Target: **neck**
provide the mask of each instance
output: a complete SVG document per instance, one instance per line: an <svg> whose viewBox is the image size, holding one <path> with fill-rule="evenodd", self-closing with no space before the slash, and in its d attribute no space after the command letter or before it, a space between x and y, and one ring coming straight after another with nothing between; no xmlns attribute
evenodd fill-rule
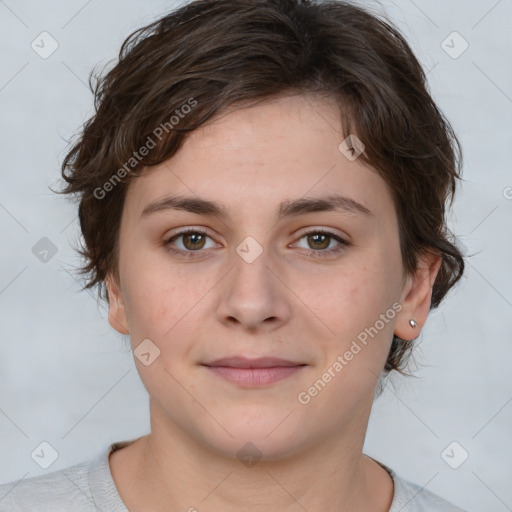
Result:
<svg viewBox="0 0 512 512"><path fill-rule="evenodd" d="M393 496L393 483L387 472L374 461L362 454L364 435L360 428L345 432L343 438L324 439L316 444L274 460L242 460L219 452L215 447L199 444L196 439L175 425L170 425L162 411L152 402L151 407L151 433L111 456L112 473L122 499L132 512L144 511L153 512L180 510L193 512L207 510L266 512L273 510L288 512L300 510L335 510L339 512L357 512L370 509L375 512L388 512Z"/></svg>

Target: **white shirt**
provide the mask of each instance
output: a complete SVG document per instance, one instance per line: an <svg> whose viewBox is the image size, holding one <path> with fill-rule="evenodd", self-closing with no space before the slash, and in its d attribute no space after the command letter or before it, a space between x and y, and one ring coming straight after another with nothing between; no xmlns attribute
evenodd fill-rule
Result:
<svg viewBox="0 0 512 512"><path fill-rule="evenodd" d="M129 444L136 439L111 444L95 458L58 471L0 485L0 512L129 512L119 495L111 473L108 458L110 453ZM449 503L433 493L397 476L395 472L380 462L376 461L389 472L394 482L394 496L389 512L468 512Z"/></svg>

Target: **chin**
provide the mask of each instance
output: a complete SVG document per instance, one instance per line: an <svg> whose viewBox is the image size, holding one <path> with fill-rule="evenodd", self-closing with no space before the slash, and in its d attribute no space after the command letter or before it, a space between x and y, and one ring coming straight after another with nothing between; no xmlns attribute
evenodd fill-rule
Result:
<svg viewBox="0 0 512 512"><path fill-rule="evenodd" d="M287 458L302 450L306 449L308 445L314 444L314 433L309 434L292 415L286 419L288 412L278 414L274 413L265 415L261 411L258 416L252 415L246 411L237 415L235 411L231 414L217 419L231 435L227 434L224 429L216 423L214 428L201 429L202 443L207 445L209 449L229 458L238 459L243 463L247 460L273 461ZM246 464L249 468L251 464Z"/></svg>

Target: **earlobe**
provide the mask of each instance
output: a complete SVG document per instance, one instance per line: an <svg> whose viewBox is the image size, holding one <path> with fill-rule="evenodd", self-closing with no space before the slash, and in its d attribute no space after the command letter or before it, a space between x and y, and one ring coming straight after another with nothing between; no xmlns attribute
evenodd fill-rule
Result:
<svg viewBox="0 0 512 512"><path fill-rule="evenodd" d="M406 340L412 340L418 337L424 324L425 324L430 310L432 293L434 283L442 262L442 256L427 251L419 263L419 267L414 275L407 279L407 283L403 290L405 297L401 302L402 308L396 322L395 327L394 334L399 337Z"/></svg>
<svg viewBox="0 0 512 512"><path fill-rule="evenodd" d="M122 334L129 334L129 331L126 313L123 297L116 280L109 274L104 281L108 291L109 305L108 320L110 325L117 331Z"/></svg>

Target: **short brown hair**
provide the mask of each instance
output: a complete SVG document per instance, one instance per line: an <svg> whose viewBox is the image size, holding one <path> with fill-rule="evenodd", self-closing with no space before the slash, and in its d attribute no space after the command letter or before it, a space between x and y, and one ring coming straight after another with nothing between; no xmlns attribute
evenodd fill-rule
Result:
<svg viewBox="0 0 512 512"><path fill-rule="evenodd" d="M314 94L339 102L344 134L355 134L366 146L360 158L376 170L391 188L398 218L401 254L406 274L413 274L423 250L442 255L442 263L433 287L431 309L436 308L464 272L464 259L446 225L444 208L451 206L461 169L462 151L452 128L429 94L425 73L406 41L390 21L346 1L282 0L195 0L131 34L122 45L117 64L93 84L94 71L89 80L95 96L95 114L88 120L62 163L62 175L67 184L61 193L78 195L80 225L85 243L79 251L86 261L80 272L89 275L84 288L99 286L99 297L110 301L104 280L109 272L118 278L118 237L126 187L144 169L168 159L176 153L188 134L213 116L232 108L284 94ZM412 342L394 336L385 371L403 371ZM149 144L149 138L153 143L150 151L134 158L134 151Z"/></svg>

